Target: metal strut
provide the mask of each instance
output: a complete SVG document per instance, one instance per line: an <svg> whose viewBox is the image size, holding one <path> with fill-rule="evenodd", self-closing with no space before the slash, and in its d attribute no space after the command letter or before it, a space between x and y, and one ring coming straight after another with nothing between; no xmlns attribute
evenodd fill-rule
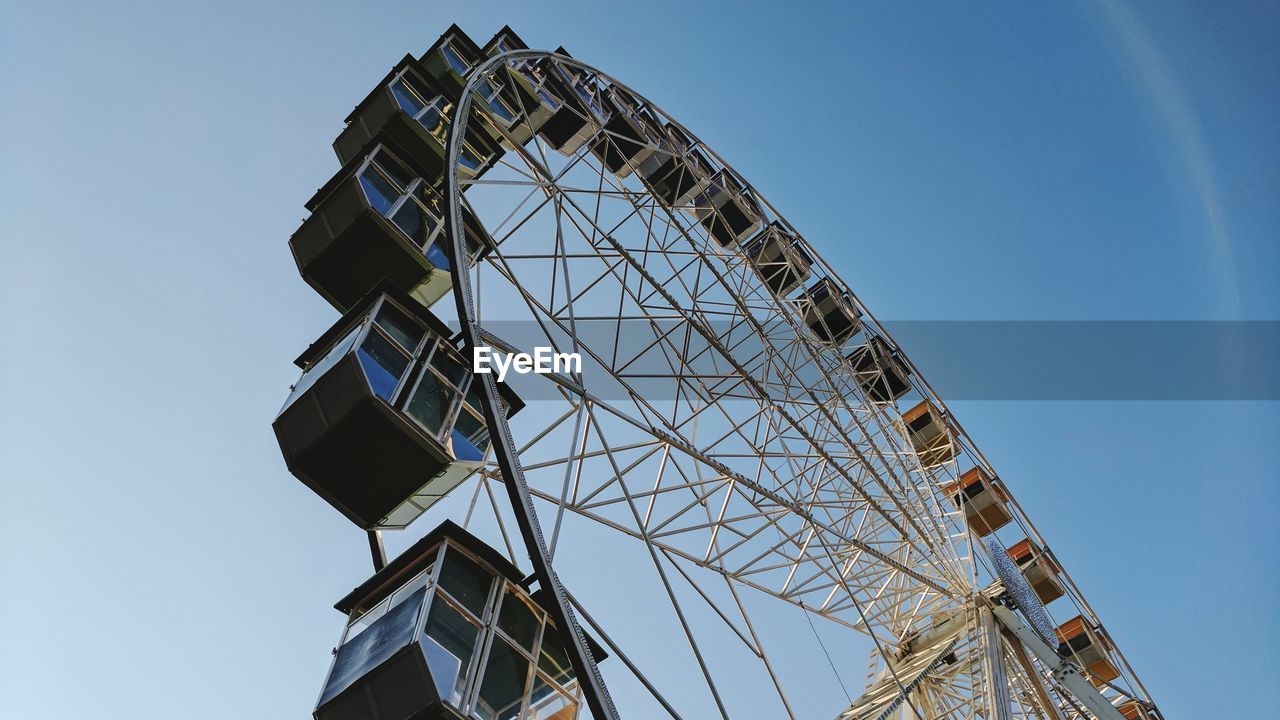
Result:
<svg viewBox="0 0 1280 720"><path fill-rule="evenodd" d="M619 720L620 716L610 696L565 592L552 566L550 556L505 416L501 411L496 382L492 373L475 376L482 382L485 420L490 432L494 452L521 535L537 578L552 600L548 611L562 632L570 662L579 680L587 704L596 720ZM474 317L474 303L470 281L457 170L462 140L471 107L472 94L480 79L494 66L513 56L546 54L528 50L503 53L490 58L470 72L462 92L449 133L446 171L450 236L455 272L453 292L463 340L467 346L477 347L480 333Z"/></svg>
<svg viewBox="0 0 1280 720"><path fill-rule="evenodd" d="M375 573L382 570L387 564L387 558L382 536L379 530L376 529L367 531L368 542Z"/></svg>
<svg viewBox="0 0 1280 720"><path fill-rule="evenodd" d="M993 616L1015 638L1011 643L1021 642L1022 646L1036 656L1052 673L1054 678L1081 704L1099 720L1125 720L1124 715L1100 694L1094 686L1081 675L1078 667L1070 660L1062 657L1027 626L1008 608L998 605L991 608Z"/></svg>

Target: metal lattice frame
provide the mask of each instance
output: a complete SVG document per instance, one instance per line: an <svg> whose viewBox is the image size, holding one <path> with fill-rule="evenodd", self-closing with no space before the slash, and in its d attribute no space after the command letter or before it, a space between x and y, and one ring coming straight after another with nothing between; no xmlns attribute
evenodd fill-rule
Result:
<svg viewBox="0 0 1280 720"><path fill-rule="evenodd" d="M764 218L792 233L812 260L811 281L826 278L846 292L863 317L862 335L892 341L877 320L770 203L673 118L606 74L564 55L519 50L491 58L473 71L451 126L450 159L453 168L473 112L509 141L503 158L481 178L449 177L454 257L464 257L460 203L462 192L485 221L496 245L484 259L459 275L454 295L467 342L529 352L535 343L581 354L587 367L581 374L544 376L558 398L508 424L500 414L491 375L486 383L496 462L477 476L469 516L486 497L506 539L507 510L494 500L492 483L504 485L537 576L553 591L557 621L576 628L575 614L584 616L670 716L681 715L641 668L556 580L551 564L575 517L642 543L720 715L730 717L707 655L686 606L690 592L715 613L762 669L788 717L796 714L739 589L750 588L842 627L867 634L874 645L867 691L840 718L1091 718L1050 670L991 618L993 572L955 504L940 491L970 465L998 477L910 362L913 395L943 411L957 455L947 462L924 467L904 435L903 417L894 403L874 403L859 384L849 359L805 327L803 298L775 296L741 250L720 247L692 213L659 200L632 171L624 179L604 168L589 148L614 139L605 129L568 157L551 150L528 125L525 145L490 113L476 90L482 81L509 84L522 64L535 61L570 70L595 92L620 92L640 109L685 134L713 167L737 180ZM618 716L580 637L578 668L597 718ZM1117 649L1121 677L1103 691L1115 704L1129 698L1151 701ZM1064 571L1068 597L1095 626L1098 619ZM1048 547L1010 495L1015 522L1044 549ZM503 336L512 320L537 329L536 338Z"/></svg>

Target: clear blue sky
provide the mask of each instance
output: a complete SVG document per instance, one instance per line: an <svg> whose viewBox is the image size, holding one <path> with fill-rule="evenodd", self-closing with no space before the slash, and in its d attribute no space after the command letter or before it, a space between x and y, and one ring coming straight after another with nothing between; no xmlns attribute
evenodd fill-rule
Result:
<svg viewBox="0 0 1280 720"><path fill-rule="evenodd" d="M0 294L0 607L7 622L0 648L0 718L306 718L318 691L342 619L329 606L368 572L364 539L286 473L269 425L296 374L290 362L335 316L297 276L285 242L304 214L302 203L337 167L329 148L346 113L404 52L420 52L453 20L481 39L508 22L535 47L565 46L651 97L703 137L777 204L882 319L1280 319L1280 7L1266 2L828 3L801 13L786 3L473 2L460 14L440 3L224 2L200 8L165 2L70 3L54 1L0 4ZM1277 532L1280 405L1260 402L964 402L953 407L1067 564L1170 718L1273 717L1279 658ZM857 679L866 657L848 658Z"/></svg>

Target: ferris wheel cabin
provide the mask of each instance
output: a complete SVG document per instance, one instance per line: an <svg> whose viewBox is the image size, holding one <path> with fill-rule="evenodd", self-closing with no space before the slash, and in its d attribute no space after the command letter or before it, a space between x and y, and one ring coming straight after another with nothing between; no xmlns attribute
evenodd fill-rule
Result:
<svg viewBox="0 0 1280 720"><path fill-rule="evenodd" d="M484 421L479 388L472 383L470 364L450 341L449 329L424 307L396 289L385 286L371 293L318 339L296 362L304 371L272 426L289 469L297 478L359 526L366 529L405 527L482 465L491 439ZM501 384L503 409L512 416L524 405L514 393Z"/></svg>
<svg viewBox="0 0 1280 720"><path fill-rule="evenodd" d="M1057 630L1057 636L1060 642L1059 653L1073 658L1089 672L1096 686L1102 682L1109 682L1120 675L1110 657L1110 647L1105 638L1080 615L1062 624Z"/></svg>
<svg viewBox="0 0 1280 720"><path fill-rule="evenodd" d="M821 341L832 344L840 345L857 333L861 325L861 314L855 305L851 297L829 278L824 277L806 289L802 301L804 322Z"/></svg>
<svg viewBox="0 0 1280 720"><path fill-rule="evenodd" d="M1064 595L1065 591L1059 576L1060 571L1054 560L1028 537L1008 548L1006 552L1010 559L1014 561L1036 593L1042 603L1046 604Z"/></svg>
<svg viewBox="0 0 1280 720"><path fill-rule="evenodd" d="M438 186L445 170L446 144L457 98L407 54L379 84L346 118L346 125L334 143L335 153L344 165L359 157L374 138L386 138L412 158ZM482 174L496 159L499 149L495 140L483 127L478 118L474 117L469 121L467 139L462 149L460 163L463 174L472 177Z"/></svg>
<svg viewBox="0 0 1280 720"><path fill-rule="evenodd" d="M762 223L762 214L759 207L744 186L728 170L720 170L710 180L704 192L693 199L692 212L714 240L723 247L732 248L758 230Z"/></svg>
<svg viewBox="0 0 1280 720"><path fill-rule="evenodd" d="M778 222L773 221L754 238L747 243L744 249L755 270L765 284L775 296L784 297L809 277L812 260L794 235L790 233Z"/></svg>
<svg viewBox="0 0 1280 720"><path fill-rule="evenodd" d="M479 89L492 117L503 126L502 134L504 143L512 147L524 144L539 132L560 107L560 101L543 89L541 79L536 70L538 61L526 59L508 62L491 74L491 78L482 82ZM485 57L492 57L512 51L529 49L523 40L509 26L504 26L480 50Z"/></svg>
<svg viewBox="0 0 1280 720"><path fill-rule="evenodd" d="M441 83L455 100L460 97L467 81L467 74L483 60L485 56L480 47L454 23L429 47L419 60L425 71Z"/></svg>
<svg viewBox="0 0 1280 720"><path fill-rule="evenodd" d="M664 138L661 151L656 152L641 164L640 175L652 193L668 207L679 208L687 205L707 188L712 174L709 162L703 153L694 146L694 142L675 125L667 123L663 126Z"/></svg>
<svg viewBox="0 0 1280 720"><path fill-rule="evenodd" d="M452 246L445 219L445 207L428 171L411 160L414 156L393 145L389 138L379 136L319 191L306 206L313 212L290 239L290 248L303 279L340 311L345 311L377 285L385 280L429 307L452 288ZM465 239L474 260L493 244L469 206L463 205Z"/></svg>
<svg viewBox="0 0 1280 720"><path fill-rule="evenodd" d="M539 113L545 115L537 134L553 149L567 156L573 155L595 134L595 128L588 120L588 112L579 97L577 90L567 83L565 77L554 63L544 58L524 65L523 74L529 81L537 95L541 109Z"/></svg>
<svg viewBox="0 0 1280 720"><path fill-rule="evenodd" d="M872 401L879 404L891 404L911 390L911 386L908 380L909 370L896 351L880 335L873 335L866 344L857 347L847 357L853 367L855 380Z"/></svg>
<svg viewBox="0 0 1280 720"><path fill-rule="evenodd" d="M456 105L467 83L467 75L484 61L490 53L483 50L455 24L437 39L418 60L424 73L436 81L444 90L446 96ZM480 161L480 167L472 169L464 146L460 171L479 176L494 163L501 154L500 144L505 140L498 128L482 120L480 114L473 112L468 121L467 144ZM506 86L507 77L500 73L495 73L476 88L482 102L491 111L487 114L505 129L519 133L520 110L514 89ZM501 33L492 40L491 44L504 42L523 45L508 27L505 37Z"/></svg>
<svg viewBox="0 0 1280 720"><path fill-rule="evenodd" d="M964 509L968 526L979 535L985 537L1012 520L1012 515L1007 507L1008 499L1003 489L994 483L991 478L982 468L975 466L962 474L958 481L943 487L942 492L953 499L956 504Z"/></svg>
<svg viewBox="0 0 1280 720"><path fill-rule="evenodd" d="M560 636L539 601L541 592L529 593L519 570L495 550L447 520L334 605L349 617L313 715L316 720L440 720L537 718L541 720L576 720L583 706L581 691ZM586 642L598 662L608 656L589 636Z"/></svg>
<svg viewBox="0 0 1280 720"><path fill-rule="evenodd" d="M627 177L653 154L660 140L660 125L650 112L631 96L615 87L610 87L602 99L609 115L596 142L592 145L592 152L610 172L620 178Z"/></svg>
<svg viewBox="0 0 1280 720"><path fill-rule="evenodd" d="M957 451L949 428L942 413L925 399L902 415L907 437L919 459L921 466L926 469L938 466L953 459Z"/></svg>
<svg viewBox="0 0 1280 720"><path fill-rule="evenodd" d="M593 75L584 69L545 59L538 64L546 78L544 87L562 103L562 112L557 112L543 127L541 135L553 149L567 157L572 156L597 135L611 118L611 109ZM556 49L556 54L571 57L567 50L562 47Z"/></svg>

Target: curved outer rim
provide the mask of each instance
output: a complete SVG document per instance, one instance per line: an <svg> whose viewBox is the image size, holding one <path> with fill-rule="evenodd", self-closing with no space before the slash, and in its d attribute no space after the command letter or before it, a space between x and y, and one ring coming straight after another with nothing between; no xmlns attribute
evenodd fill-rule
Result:
<svg viewBox="0 0 1280 720"><path fill-rule="evenodd" d="M593 717L599 720L619 720L620 716L588 647L565 591L552 566L550 555L506 418L499 411L500 405L495 375L484 373L481 377L485 395L484 414L493 442L493 448L521 534L540 585L545 588L552 601L548 609L567 642L571 664L583 688L585 698ZM486 76L491 67L513 57L537 55L538 51L515 51L494 56L470 71L450 128L446 170L450 235L453 258L467 258L461 210L461 187L458 176L459 158L474 92L481 78ZM464 261L456 264L453 293L464 340L471 348L479 345L479 329L476 319L468 263Z"/></svg>
<svg viewBox="0 0 1280 720"><path fill-rule="evenodd" d="M991 464L917 367L870 310L825 259L763 194L711 147L660 106L606 72L574 58L550 51L521 49L492 56L470 70L451 124L446 159L450 170L446 172L451 246L455 257L467 257L461 221L462 184L458 176L459 157L471 111L473 95L481 79L491 74L493 68L510 60L546 58L590 72L647 104L693 141L746 188L804 248L815 264L851 299L862 314L864 324L872 325L877 335L889 341L911 373L911 385L944 414L961 442L961 449L994 480L1004 486ZM516 514L539 580L548 586L566 626L574 628L573 638L583 657L572 657L578 676L596 681L598 691L608 707L608 715L597 709L590 691L586 697L597 717L619 717L598 670L583 641L566 594L550 564L550 557L527 488L507 420L491 410L498 406L496 383L492 375L485 375L483 384L486 392L486 421L499 430L494 437L495 455L505 478L518 478L518 482L505 482L514 505L518 506ZM468 272L456 272L454 295L463 337L468 344L476 345L480 334ZM1029 536L1047 550L1048 544L1005 485L1008 501L1015 509ZM1060 572L1084 611L1101 628L1097 614L1059 561ZM1151 696L1115 643L1111 642L1114 651L1138 689L1149 701Z"/></svg>

